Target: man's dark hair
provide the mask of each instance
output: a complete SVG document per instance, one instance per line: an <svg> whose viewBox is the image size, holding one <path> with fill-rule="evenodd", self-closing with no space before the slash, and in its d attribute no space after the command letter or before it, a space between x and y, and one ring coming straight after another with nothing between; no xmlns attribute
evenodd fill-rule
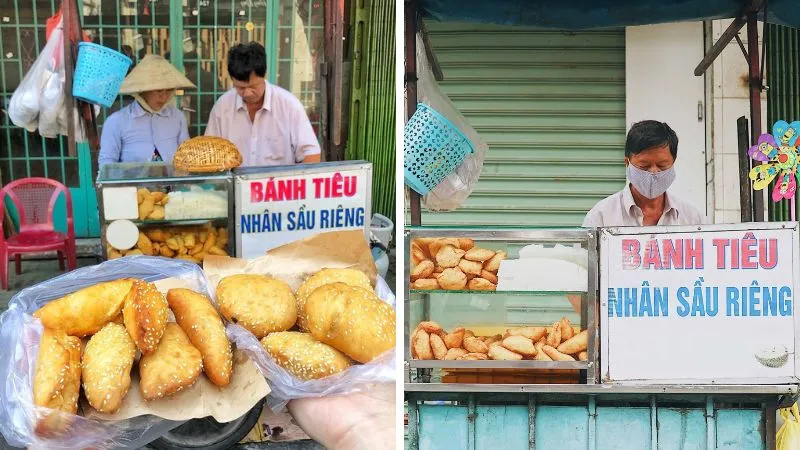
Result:
<svg viewBox="0 0 800 450"><path fill-rule="evenodd" d="M236 44L229 50L227 67L229 75L234 79L240 81L248 81L252 72L260 77L264 78L266 74L266 57L265 48L260 44L256 42L251 42L247 44Z"/></svg>
<svg viewBox="0 0 800 450"><path fill-rule="evenodd" d="M630 129L627 135L625 147L625 156L628 157L656 147L667 146L669 147L673 160L677 158L678 137L674 131L665 123L652 120L645 120L634 124Z"/></svg>

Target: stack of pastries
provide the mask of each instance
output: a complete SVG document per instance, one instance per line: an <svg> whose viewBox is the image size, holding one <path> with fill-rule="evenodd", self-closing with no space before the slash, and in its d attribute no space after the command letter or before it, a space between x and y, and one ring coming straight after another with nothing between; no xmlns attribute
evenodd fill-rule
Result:
<svg viewBox="0 0 800 450"><path fill-rule="evenodd" d="M395 346L395 311L390 305L380 300L374 291L368 278L363 272L353 269L336 269L326 268L310 276L295 292L285 282L268 276L252 274L233 275L222 279L217 288L217 298L221 314L228 320L243 327L259 339L266 352L282 367L297 379L304 381L323 378L343 371L355 363L368 363Z"/></svg>
<svg viewBox="0 0 800 450"><path fill-rule="evenodd" d="M112 414L118 411L131 386L131 374L138 352L139 388L144 400L153 400L171 395L193 385L203 372L216 385L222 387L230 383L233 366L232 350L221 319L208 297L187 289L171 289L165 297L153 284L138 279L126 278L93 285L48 303L34 313L45 328L41 338L33 388L35 405L76 415L81 386L89 404L99 412ZM37 423L37 432L43 435L56 434L69 426L63 414L48 414ZM168 322L170 309L174 313L177 323Z"/></svg>
<svg viewBox="0 0 800 450"><path fill-rule="evenodd" d="M423 321L416 327L411 336L410 348L412 358L423 360L493 360L516 361L522 360L553 361L588 361L588 331L572 325L565 317L549 326L531 326L508 328L504 333L491 336L476 336L473 332L462 327L457 327L449 332L437 323L432 321Z"/></svg>
<svg viewBox="0 0 800 450"><path fill-rule="evenodd" d="M412 267L410 275L411 288L418 290L453 290L492 291L496 290L498 279L497 274L501 263L507 256L506 252L477 247L471 238L419 238L413 240L411 244L411 257Z"/></svg>

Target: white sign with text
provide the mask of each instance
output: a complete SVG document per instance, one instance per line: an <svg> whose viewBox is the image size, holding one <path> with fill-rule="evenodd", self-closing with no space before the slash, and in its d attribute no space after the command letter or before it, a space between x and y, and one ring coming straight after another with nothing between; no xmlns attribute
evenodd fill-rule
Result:
<svg viewBox="0 0 800 450"><path fill-rule="evenodd" d="M327 166L306 167L294 174L278 174L266 172L262 175L250 175L236 178L237 188L236 227L240 258L252 258L264 255L270 249L323 232L361 229L365 230L369 222L371 190L371 166L362 164L357 166Z"/></svg>
<svg viewBox="0 0 800 450"><path fill-rule="evenodd" d="M653 383L713 383L780 384L796 380L795 334L795 297L798 287L798 232L796 223L782 224L750 224L702 227L702 231L686 227L642 229L601 229L600 275L601 323L601 377L604 382Z"/></svg>

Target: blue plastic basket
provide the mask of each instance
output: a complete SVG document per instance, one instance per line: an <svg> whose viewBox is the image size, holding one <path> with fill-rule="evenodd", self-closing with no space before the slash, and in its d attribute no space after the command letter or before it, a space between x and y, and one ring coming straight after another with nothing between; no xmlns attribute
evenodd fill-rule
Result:
<svg viewBox="0 0 800 450"><path fill-rule="evenodd" d="M449 174L462 164L467 155L474 152L472 144L464 134L445 117L433 109L423 104L418 104L417 109L404 128L404 173L405 183L418 193L424 195L434 188Z"/></svg>
<svg viewBox="0 0 800 450"><path fill-rule="evenodd" d="M78 44L78 55L73 82L73 96L81 100L106 107L110 107L117 96L123 81L132 62L130 58L121 53L106 47L92 43L84 42Z"/></svg>

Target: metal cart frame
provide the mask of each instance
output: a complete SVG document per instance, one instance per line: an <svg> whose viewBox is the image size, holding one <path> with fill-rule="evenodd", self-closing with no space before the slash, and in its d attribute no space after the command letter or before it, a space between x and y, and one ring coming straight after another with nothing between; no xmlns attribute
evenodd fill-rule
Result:
<svg viewBox="0 0 800 450"><path fill-rule="evenodd" d="M589 255L587 292L581 294L586 296L586 300L582 303L581 320L589 331L588 352L588 361L563 362L549 361L459 361L411 360L409 347L405 345L405 372L406 390L411 384L411 369L423 370L437 368L466 369L577 369L586 371L586 384L594 384L599 382L598 291L598 251L596 230L590 229L517 229L497 230L474 228L454 228L412 227L405 230L405 265L404 269L405 283L405 291L410 294L410 277L411 265L410 250L412 240L418 238L451 237L468 238L478 241L506 241L540 243L580 243L586 246ZM404 305L405 323L405 343L410 341L410 305L408 297ZM424 291L414 291L425 296L424 315L426 319L430 316L429 304L430 295ZM446 392L451 385L456 390L455 384L436 384L438 389ZM481 292L474 292L476 296Z"/></svg>
<svg viewBox="0 0 800 450"><path fill-rule="evenodd" d="M189 186L205 184L211 181L216 182L222 181L226 186L228 201L228 214L227 218L205 219L171 220L149 220L145 221L132 220L138 226L163 226L167 227L200 225L210 222L220 223L225 219L229 237L234 230L234 189L232 172L229 171L217 174L203 174L197 175L189 174L182 176L175 175L142 179L137 178L131 179L102 180L98 179L96 183L97 200L101 223L101 254L104 261L108 258L106 242L106 230L109 222L105 219L103 195L104 188L117 187L130 187L145 188L156 185ZM118 165L122 170L126 165L133 169L141 167L142 163L119 163ZM235 257L233 239L229 239L227 245L229 254ZM171 167L166 164L161 165L166 168Z"/></svg>

